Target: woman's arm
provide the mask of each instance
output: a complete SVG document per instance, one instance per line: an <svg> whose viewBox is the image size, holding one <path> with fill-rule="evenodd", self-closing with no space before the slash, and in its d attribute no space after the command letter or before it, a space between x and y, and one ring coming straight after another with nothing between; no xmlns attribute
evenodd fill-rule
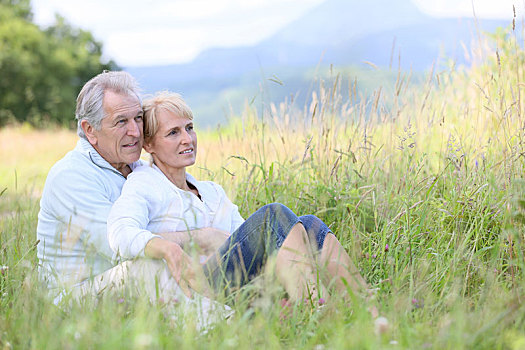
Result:
<svg viewBox="0 0 525 350"><path fill-rule="evenodd" d="M173 208L173 198L164 196L166 190L172 190L157 183L151 183L151 174L144 172L132 174L124 185L121 195L113 205L108 220L108 239L111 249L125 259L129 259L144 255L144 250L149 241L155 238L161 238L174 243L188 252L196 248L200 254L209 255L215 252L224 242L228 237L230 233L211 227L180 231L160 232L152 232L147 229L151 220L160 215L164 215L165 208L169 206Z"/></svg>
<svg viewBox="0 0 525 350"><path fill-rule="evenodd" d="M148 242L154 238L159 236L152 233L146 229L151 218L150 213L151 209L150 202L156 200L146 184L141 184L140 181L132 181L136 178L129 178L124 185L121 195L114 203L108 217L107 228L107 235L109 244L112 250L118 255L126 259L131 259L138 256L143 256L145 247Z"/></svg>

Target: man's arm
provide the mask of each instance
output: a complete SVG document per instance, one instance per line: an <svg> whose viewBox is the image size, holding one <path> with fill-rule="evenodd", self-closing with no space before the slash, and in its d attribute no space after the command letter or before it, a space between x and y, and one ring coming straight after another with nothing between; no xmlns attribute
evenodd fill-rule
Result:
<svg viewBox="0 0 525 350"><path fill-rule="evenodd" d="M51 173L46 182L41 201L41 206L38 218L37 237L40 241L38 248L38 257L52 274L56 273L58 278L62 281L78 282L94 274L100 273L111 266L112 252L107 242L106 233L106 219L112 204L105 187L100 183L98 177L88 172L81 173L70 167Z"/></svg>
<svg viewBox="0 0 525 350"><path fill-rule="evenodd" d="M200 249L202 254L207 255L207 256L213 254L229 237L231 233L211 227L204 228L186 231L168 232L156 234L167 240L176 243L186 251L190 252L192 248L191 243L193 242L196 246L196 248Z"/></svg>

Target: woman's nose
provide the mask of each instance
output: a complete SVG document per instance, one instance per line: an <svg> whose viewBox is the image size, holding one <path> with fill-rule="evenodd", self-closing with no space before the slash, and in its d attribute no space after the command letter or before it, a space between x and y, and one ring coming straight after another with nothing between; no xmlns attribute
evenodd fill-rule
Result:
<svg viewBox="0 0 525 350"><path fill-rule="evenodd" d="M180 140L184 143L191 143L192 140L190 135L187 130L184 129L182 132L182 140Z"/></svg>

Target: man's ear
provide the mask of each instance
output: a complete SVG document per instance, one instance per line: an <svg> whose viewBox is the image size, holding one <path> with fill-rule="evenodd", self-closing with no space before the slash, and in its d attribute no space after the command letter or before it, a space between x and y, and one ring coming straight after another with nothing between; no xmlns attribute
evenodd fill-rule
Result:
<svg viewBox="0 0 525 350"><path fill-rule="evenodd" d="M93 126L86 120L82 120L80 125L89 142L93 145L96 145L98 140L95 134L95 130Z"/></svg>

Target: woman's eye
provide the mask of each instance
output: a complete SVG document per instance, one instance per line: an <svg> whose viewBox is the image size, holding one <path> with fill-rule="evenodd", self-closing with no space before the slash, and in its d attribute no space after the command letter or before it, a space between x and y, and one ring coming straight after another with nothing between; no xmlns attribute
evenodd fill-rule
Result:
<svg viewBox="0 0 525 350"><path fill-rule="evenodd" d="M194 129L193 125L189 125L189 127L188 125L186 129L189 131L193 130Z"/></svg>

